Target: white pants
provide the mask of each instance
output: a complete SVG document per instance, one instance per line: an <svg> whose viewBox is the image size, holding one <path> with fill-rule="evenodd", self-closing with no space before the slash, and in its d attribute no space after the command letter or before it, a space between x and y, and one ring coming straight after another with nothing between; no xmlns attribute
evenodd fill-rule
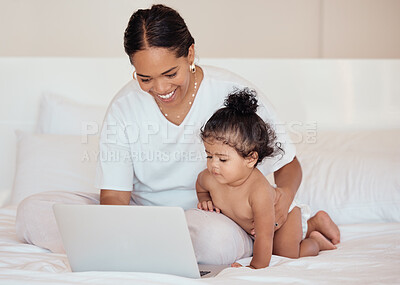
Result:
<svg viewBox="0 0 400 285"><path fill-rule="evenodd" d="M252 256L253 242L247 233L234 222L225 216L214 212L208 212L196 209L192 209L185 212L186 217L196 257L199 263L206 264L230 264L241 258ZM57 253L65 253L52 208L55 203L72 204L99 204L99 194L87 193L59 192L44 192L29 197L22 201L18 207L16 221L16 230L18 238L23 242L30 243Z"/></svg>

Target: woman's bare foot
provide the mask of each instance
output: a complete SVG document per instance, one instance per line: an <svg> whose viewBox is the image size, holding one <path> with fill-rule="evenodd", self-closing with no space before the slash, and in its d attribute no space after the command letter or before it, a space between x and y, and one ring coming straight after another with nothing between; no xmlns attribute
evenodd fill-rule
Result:
<svg viewBox="0 0 400 285"><path fill-rule="evenodd" d="M313 231L312 233L311 231L309 238L310 238L316 241L318 244L320 251L325 250L332 250L338 248L318 231Z"/></svg>
<svg viewBox="0 0 400 285"><path fill-rule="evenodd" d="M232 262L231 267L237 267L235 268L239 267L242 267L242 265L236 262L234 263L233 264Z"/></svg>
<svg viewBox="0 0 400 285"><path fill-rule="evenodd" d="M333 221L328 214L324 211L319 211L312 217L308 220L308 228L307 235L305 236L309 237L313 231L317 231L319 232L332 242L334 245L339 243L340 241L340 232L338 227Z"/></svg>

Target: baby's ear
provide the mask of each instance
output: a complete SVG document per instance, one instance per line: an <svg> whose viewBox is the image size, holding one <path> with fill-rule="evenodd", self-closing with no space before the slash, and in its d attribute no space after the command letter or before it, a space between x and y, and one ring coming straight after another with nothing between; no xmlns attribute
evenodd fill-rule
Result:
<svg viewBox="0 0 400 285"><path fill-rule="evenodd" d="M257 163L258 159L258 153L255 151L252 152L248 155L246 159L247 161L247 165L249 168L253 168L256 163Z"/></svg>

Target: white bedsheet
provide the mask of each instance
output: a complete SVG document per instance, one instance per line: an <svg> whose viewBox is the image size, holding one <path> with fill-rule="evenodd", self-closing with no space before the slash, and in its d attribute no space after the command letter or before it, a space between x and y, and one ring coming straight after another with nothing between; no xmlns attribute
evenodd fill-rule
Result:
<svg viewBox="0 0 400 285"><path fill-rule="evenodd" d="M358 224L340 226L342 241L337 250L321 252L319 256L303 258L295 260L274 256L270 267L265 269L253 270L245 267L241 268L228 268L221 272L217 277L199 280L161 274L143 273L108 272L93 272L71 273L66 256L61 254L54 254L32 245L23 244L17 240L15 232L15 217L16 207L0 208L0 284L147 284L273 284L356 284L400 284L400 223ZM250 258L242 261L249 262Z"/></svg>

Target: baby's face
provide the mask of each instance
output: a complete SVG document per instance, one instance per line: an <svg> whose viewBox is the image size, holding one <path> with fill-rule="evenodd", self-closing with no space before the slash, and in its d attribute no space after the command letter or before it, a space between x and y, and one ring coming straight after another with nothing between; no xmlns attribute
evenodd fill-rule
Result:
<svg viewBox="0 0 400 285"><path fill-rule="evenodd" d="M244 182L240 180L247 179L249 172L254 168L249 166L249 161L238 154L236 150L228 145L216 140L212 140L210 141L204 141L204 144L207 156L207 169L219 183L224 184L228 184L232 186L236 186L236 184Z"/></svg>

